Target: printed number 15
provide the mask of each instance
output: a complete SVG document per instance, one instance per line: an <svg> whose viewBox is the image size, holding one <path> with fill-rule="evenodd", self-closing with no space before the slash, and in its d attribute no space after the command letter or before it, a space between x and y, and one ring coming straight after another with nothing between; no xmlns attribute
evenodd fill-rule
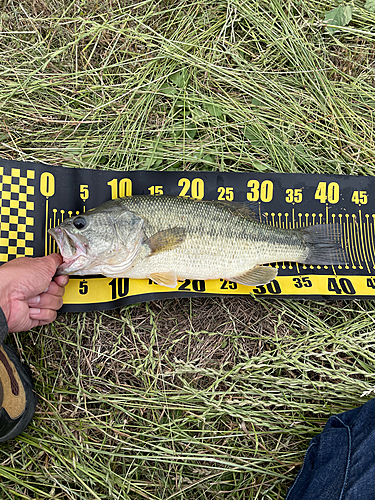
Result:
<svg viewBox="0 0 375 500"><path fill-rule="evenodd" d="M163 186L150 186L148 189L151 195L162 195L163 193Z"/></svg>

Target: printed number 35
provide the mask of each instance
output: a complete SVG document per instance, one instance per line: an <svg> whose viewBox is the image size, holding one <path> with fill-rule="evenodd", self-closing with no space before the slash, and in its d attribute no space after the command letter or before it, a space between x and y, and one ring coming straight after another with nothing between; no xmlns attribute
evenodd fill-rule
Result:
<svg viewBox="0 0 375 500"><path fill-rule="evenodd" d="M298 188L299 189L286 189L286 197L285 199L287 203L301 203L302 201L303 196L302 193L302 189Z"/></svg>
<svg viewBox="0 0 375 500"><path fill-rule="evenodd" d="M309 277L304 277L300 278L293 278L294 286L297 288L308 287L312 287L312 283Z"/></svg>

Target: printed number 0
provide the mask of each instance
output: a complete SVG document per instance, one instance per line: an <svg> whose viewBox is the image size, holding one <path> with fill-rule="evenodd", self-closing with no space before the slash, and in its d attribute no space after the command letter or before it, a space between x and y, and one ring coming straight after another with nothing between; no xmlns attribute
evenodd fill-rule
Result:
<svg viewBox="0 0 375 500"><path fill-rule="evenodd" d="M43 172L40 178L40 192L43 196L48 197L52 197L55 193L55 178L52 173L47 172Z"/></svg>

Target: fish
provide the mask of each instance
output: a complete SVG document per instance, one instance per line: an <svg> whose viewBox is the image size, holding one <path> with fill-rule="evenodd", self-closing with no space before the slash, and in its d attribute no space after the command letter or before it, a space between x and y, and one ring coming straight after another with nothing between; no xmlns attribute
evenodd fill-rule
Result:
<svg viewBox="0 0 375 500"><path fill-rule="evenodd" d="M339 224L319 224L293 229L278 228L261 221L251 206L245 203L198 200L186 197L170 196L135 195L108 201L84 213L66 219L58 226L48 231L58 245L63 261L56 274L85 275L99 274L115 278L150 279L159 285L175 288L178 281L187 279L196 280L208 280L223 279L249 286L257 286L269 283L277 276L278 269L269 264L280 262L291 262L318 265L345 265L346 255Z"/></svg>

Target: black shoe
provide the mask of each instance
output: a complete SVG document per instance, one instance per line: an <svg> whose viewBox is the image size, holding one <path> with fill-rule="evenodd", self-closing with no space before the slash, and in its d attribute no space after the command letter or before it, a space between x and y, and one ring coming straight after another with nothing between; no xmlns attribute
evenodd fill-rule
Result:
<svg viewBox="0 0 375 500"><path fill-rule="evenodd" d="M38 398L33 389L33 384L29 368L23 365L12 347L3 344L0 348L0 443L16 437L25 429L32 419L34 414Z"/></svg>

